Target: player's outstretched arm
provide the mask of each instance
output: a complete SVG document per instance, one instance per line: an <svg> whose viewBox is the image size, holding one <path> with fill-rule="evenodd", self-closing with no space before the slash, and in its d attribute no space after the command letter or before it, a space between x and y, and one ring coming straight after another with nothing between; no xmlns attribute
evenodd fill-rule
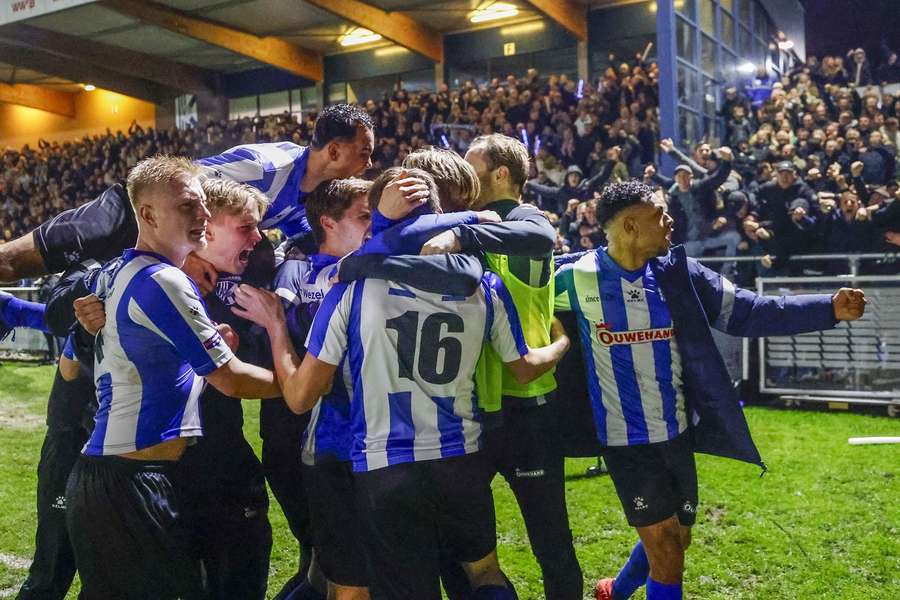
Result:
<svg viewBox="0 0 900 600"><path fill-rule="evenodd" d="M516 381L520 384L524 385L536 379L553 368L558 363L569 348L570 341L562 325L558 319L554 318L551 327L551 344L540 348L530 348L527 354L517 360L505 363Z"/></svg>

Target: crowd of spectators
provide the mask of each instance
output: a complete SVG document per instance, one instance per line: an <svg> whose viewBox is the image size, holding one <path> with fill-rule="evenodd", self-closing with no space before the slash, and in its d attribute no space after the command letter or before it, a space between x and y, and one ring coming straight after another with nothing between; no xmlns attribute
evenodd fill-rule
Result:
<svg viewBox="0 0 900 600"><path fill-rule="evenodd" d="M702 139L686 155L667 139L659 140L657 66L638 55L623 63L610 56L610 66L596 81L576 81L564 75L543 77L532 68L522 79L511 76L479 84L467 81L459 89L411 92L400 89L365 103L377 126L372 172L399 165L408 153L431 144L464 152L479 134L501 132L524 141L535 159L524 197L544 209L559 231L558 252L592 249L605 241L595 214L595 198L606 183L639 176L656 185L676 218L675 243L684 243L689 255L757 255L760 261L724 265L725 270L746 280L772 270L795 273L810 268L829 273L846 271L846 261L812 264L787 260L792 254L892 252L900 240L900 205L892 202L898 196L896 160L900 137L900 96L892 96L884 85L900 81L900 66L894 53L886 52L883 64L873 69L862 50L853 50L846 57L810 58L778 80L762 72L743 88L727 88L721 106L723 150ZM143 157L160 152L198 157L215 154L237 144L288 140L305 146L310 140L315 113L215 122L186 129L159 130L132 125L128 132L111 132L68 143L39 142L38 147L5 151L0 169L0 234L5 241L27 232L52 215L92 199L113 182L123 181L129 168ZM656 160L666 154L677 164L672 180L664 176ZM895 272L895 264L882 262L865 268Z"/></svg>

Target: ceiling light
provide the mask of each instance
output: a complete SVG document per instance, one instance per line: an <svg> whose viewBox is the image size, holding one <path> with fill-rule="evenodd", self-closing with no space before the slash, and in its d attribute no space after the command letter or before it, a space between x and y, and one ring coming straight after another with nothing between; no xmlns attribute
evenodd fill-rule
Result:
<svg viewBox="0 0 900 600"><path fill-rule="evenodd" d="M374 42L382 39L381 35L364 28L355 28L339 38L340 45L346 47Z"/></svg>
<svg viewBox="0 0 900 600"><path fill-rule="evenodd" d="M96 86L92 84L88 83L89 84L82 84L83 89L88 92L96 90Z"/></svg>
<svg viewBox="0 0 900 600"><path fill-rule="evenodd" d="M483 8L475 10L469 17L470 22L474 23L478 23L507 18L516 16L519 12L518 8L511 4L499 2L495 2Z"/></svg>
<svg viewBox="0 0 900 600"><path fill-rule="evenodd" d="M745 62L738 66L738 72L749 75L755 73L757 69L755 65L751 62Z"/></svg>

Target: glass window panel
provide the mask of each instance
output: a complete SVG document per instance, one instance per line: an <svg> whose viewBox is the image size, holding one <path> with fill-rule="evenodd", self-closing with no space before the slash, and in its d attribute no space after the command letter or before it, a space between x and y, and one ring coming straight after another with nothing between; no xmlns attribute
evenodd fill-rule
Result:
<svg viewBox="0 0 900 600"><path fill-rule="evenodd" d="M720 142L719 121L713 117L704 116L702 120L703 124L703 138L713 146L718 146Z"/></svg>
<svg viewBox="0 0 900 600"><path fill-rule="evenodd" d="M571 79L578 80L577 71L577 46L572 46L567 48L561 48L533 53L530 57L530 66L538 70L539 74L543 76L554 74L558 75L565 74ZM525 75L524 71L521 75Z"/></svg>
<svg viewBox="0 0 900 600"><path fill-rule="evenodd" d="M702 104L704 113L708 116L714 117L717 110L717 98L719 95L720 90L718 85L711 78L703 77L703 99Z"/></svg>
<svg viewBox="0 0 900 600"><path fill-rule="evenodd" d="M312 111L317 111L320 109L318 95L316 92L316 86L309 86L309 87L298 89L293 97L292 104L292 110L296 113L303 111L307 112Z"/></svg>
<svg viewBox="0 0 900 600"><path fill-rule="evenodd" d="M674 4L675 10L692 20L696 20L695 8L696 10L695 0L674 0Z"/></svg>
<svg viewBox="0 0 900 600"><path fill-rule="evenodd" d="M259 95L259 114L263 116L290 112L290 106L289 93L287 90Z"/></svg>
<svg viewBox="0 0 900 600"><path fill-rule="evenodd" d="M347 102L347 86L346 82L342 82L336 83L329 84L328 88L327 101L330 103L338 103Z"/></svg>
<svg viewBox="0 0 900 600"><path fill-rule="evenodd" d="M737 77L737 72L738 60L736 55L723 49L720 54L721 60L721 72L720 74L726 82L734 82Z"/></svg>
<svg viewBox="0 0 900 600"><path fill-rule="evenodd" d="M702 34L701 39L701 50L700 67L706 72L712 74L716 72L716 45L714 40Z"/></svg>
<svg viewBox="0 0 900 600"><path fill-rule="evenodd" d="M414 71L408 72L401 74L401 87L408 91L420 91L424 90L435 91L435 73L434 68Z"/></svg>
<svg viewBox="0 0 900 600"><path fill-rule="evenodd" d="M715 35L715 5L712 0L700 0L700 26L703 31Z"/></svg>
<svg viewBox="0 0 900 600"><path fill-rule="evenodd" d="M749 57L752 55L752 36L749 30L741 27L739 29L739 52L742 56Z"/></svg>
<svg viewBox="0 0 900 600"><path fill-rule="evenodd" d="M751 6L752 0L740 0L738 5L739 7L739 18L741 23L749 27L751 24Z"/></svg>
<svg viewBox="0 0 900 600"><path fill-rule="evenodd" d="M490 80L488 69L488 61L480 61L472 63L458 65L450 69L447 78L449 86L453 89L461 88L468 81L472 81L476 84L485 83Z"/></svg>
<svg viewBox="0 0 900 600"><path fill-rule="evenodd" d="M246 117L255 117L257 114L257 95L238 98L233 98L229 100L229 119L234 120Z"/></svg>
<svg viewBox="0 0 900 600"><path fill-rule="evenodd" d="M767 17L765 11L760 4L757 3L754 8L755 17L754 32L758 37L765 39L768 32L768 28Z"/></svg>
<svg viewBox="0 0 900 600"><path fill-rule="evenodd" d="M720 13L721 25L721 39L722 43L729 47L734 48L735 46L734 22L733 18L726 13Z"/></svg>
<svg viewBox="0 0 900 600"><path fill-rule="evenodd" d="M699 139L699 130L700 124L698 115L684 108L679 107L679 129L681 136L681 146L693 146Z"/></svg>
<svg viewBox="0 0 900 600"><path fill-rule="evenodd" d="M682 19L678 18L676 27L677 41L677 51L679 56L692 63L694 62L694 37L695 28Z"/></svg>
<svg viewBox="0 0 900 600"><path fill-rule="evenodd" d="M697 100L697 93L699 85L699 75L695 70L682 64L678 64L678 98L681 103L691 106L695 105Z"/></svg>
<svg viewBox="0 0 900 600"><path fill-rule="evenodd" d="M733 4L732 0L719 0L720 2L720 6L725 9L729 11L733 11Z"/></svg>

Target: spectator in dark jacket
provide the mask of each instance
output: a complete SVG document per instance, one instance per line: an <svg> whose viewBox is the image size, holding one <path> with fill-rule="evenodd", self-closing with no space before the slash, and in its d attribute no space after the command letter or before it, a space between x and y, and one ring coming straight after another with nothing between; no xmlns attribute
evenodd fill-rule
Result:
<svg viewBox="0 0 900 600"><path fill-rule="evenodd" d="M875 232L873 223L866 208L861 205L860 200L855 192L848 190L840 195L839 206L835 206L833 200L820 200L821 219L819 224L823 252L830 254L851 254L872 251ZM842 259L829 262L826 266L826 273L833 275L847 273L847 261Z"/></svg>
<svg viewBox="0 0 900 600"><path fill-rule="evenodd" d="M540 184L533 180L526 181L525 190L540 195L542 208L560 214L564 212L568 200L573 199L585 200L593 197L594 191L599 190L610 176L615 165L614 161L608 161L597 175L585 179L581 168L576 165L572 165L568 167L563 184L559 186L548 184Z"/></svg>
<svg viewBox="0 0 900 600"><path fill-rule="evenodd" d="M778 164L776 180L762 185L756 195L757 205L755 211L759 223L773 234L772 247L776 255L776 268L785 265L790 255L799 253L810 245L818 204L816 195L808 185L797 178L796 170L793 164L785 161Z"/></svg>

